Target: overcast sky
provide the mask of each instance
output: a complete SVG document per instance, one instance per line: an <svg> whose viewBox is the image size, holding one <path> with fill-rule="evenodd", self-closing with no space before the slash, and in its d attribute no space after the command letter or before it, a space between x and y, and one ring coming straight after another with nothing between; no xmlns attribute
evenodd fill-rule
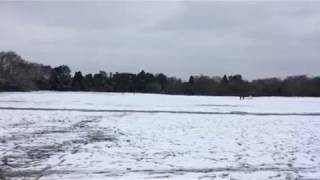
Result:
<svg viewBox="0 0 320 180"><path fill-rule="evenodd" d="M248 79L277 76L282 77L295 74L320 75L320 1L280 2L273 1L265 2L235 2L211 2L207 1L189 2L142 2L137 1L125 2L98 1L94 2L68 2L64 1L46 2L33 1L35 2L0 2L0 51L14 50L24 58L28 60L53 66L64 64L69 65L73 71L80 70L86 73L101 70L116 72L138 72L143 69L153 73L163 72L167 74L184 78L191 74L221 75L226 74L241 74Z"/></svg>

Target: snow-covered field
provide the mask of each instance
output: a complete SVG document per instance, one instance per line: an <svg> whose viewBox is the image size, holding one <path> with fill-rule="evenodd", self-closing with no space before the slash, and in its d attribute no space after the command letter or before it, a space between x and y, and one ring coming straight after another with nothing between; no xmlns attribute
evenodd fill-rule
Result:
<svg viewBox="0 0 320 180"><path fill-rule="evenodd" d="M147 94L86 93L72 92L30 92L28 93L0 93L0 179L140 179L234 179L248 180L279 179L283 180L300 179L320 179L320 98L256 98L240 101L238 97L214 97L155 95Z"/></svg>

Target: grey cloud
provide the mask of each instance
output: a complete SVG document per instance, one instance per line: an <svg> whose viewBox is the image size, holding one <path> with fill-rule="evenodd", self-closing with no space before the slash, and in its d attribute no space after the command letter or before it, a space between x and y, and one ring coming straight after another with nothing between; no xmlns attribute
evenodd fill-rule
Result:
<svg viewBox="0 0 320 180"><path fill-rule="evenodd" d="M103 69L110 71L138 72L142 69L156 73L161 72L185 78L191 74L199 74L216 75L240 73L249 78L298 74L318 75L320 40L320 2L310 1L300 2L175 2L80 2L0 2L0 50L13 49L28 59L42 63L54 65L67 64L74 70L82 70L86 72L93 72Z"/></svg>

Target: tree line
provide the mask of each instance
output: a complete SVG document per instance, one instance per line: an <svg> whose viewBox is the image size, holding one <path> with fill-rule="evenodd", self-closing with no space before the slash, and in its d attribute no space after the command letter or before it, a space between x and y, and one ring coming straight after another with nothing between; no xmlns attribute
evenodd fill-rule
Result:
<svg viewBox="0 0 320 180"><path fill-rule="evenodd" d="M244 80L241 75L227 75L211 77L202 75L198 76L190 76L187 82L175 77L169 77L162 73L154 74L143 71L136 74L132 73L107 73L103 70L96 73L83 74L80 70L72 74L68 66L64 65L53 68L25 61L19 56L13 52L2 52L0 55L0 91L7 91L47 90L64 91L86 91L109 92L128 92L151 93L176 94L187 95L202 95L225 96L316 96L320 97L320 77L309 77L304 75L294 76L290 76L284 79L274 78L259 79L251 81ZM13 78L17 76L21 78Z"/></svg>
<svg viewBox="0 0 320 180"><path fill-rule="evenodd" d="M189 81L183 81L180 79L173 77L168 77L164 74L153 74L142 71L137 74L127 73L107 73L103 71L93 74L89 74L83 75L81 71L76 71L72 77L70 68L66 65L53 68L51 73L49 87L48 85L47 90L69 91L88 91L111 92L129 92L152 93L178 94L195 95L235 96L320 96L320 77L310 78L304 75L296 76L290 76L282 80L278 78L271 78L254 80L250 82L243 79L241 75L235 75L219 77L220 76L212 77L202 75L198 76L190 76Z"/></svg>

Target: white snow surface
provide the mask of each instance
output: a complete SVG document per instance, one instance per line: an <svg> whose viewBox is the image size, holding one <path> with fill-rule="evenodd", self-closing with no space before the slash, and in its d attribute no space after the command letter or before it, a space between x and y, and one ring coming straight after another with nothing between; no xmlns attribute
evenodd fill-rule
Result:
<svg viewBox="0 0 320 180"><path fill-rule="evenodd" d="M0 93L0 179L123 179L212 179L257 180L271 179L284 180L299 179L303 180L320 179L320 98L255 97L251 99L241 100L237 97L183 96L147 94L112 93L69 92L44 92Z"/></svg>

